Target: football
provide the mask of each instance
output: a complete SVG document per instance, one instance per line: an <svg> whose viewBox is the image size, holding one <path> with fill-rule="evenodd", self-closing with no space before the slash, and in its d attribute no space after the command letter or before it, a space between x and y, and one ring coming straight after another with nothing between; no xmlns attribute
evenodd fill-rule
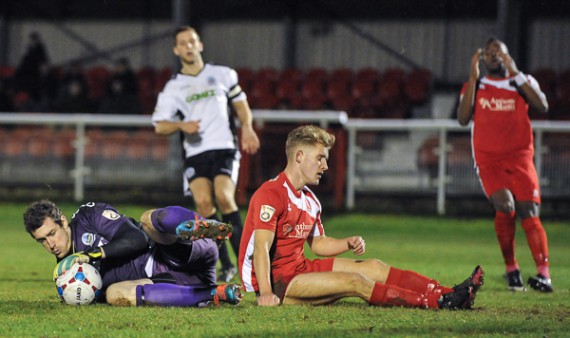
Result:
<svg viewBox="0 0 570 338"><path fill-rule="evenodd" d="M90 264L84 263L76 263L71 266L72 267L56 280L56 287L59 297L64 303L77 306L91 304L98 298L101 292L102 284L102 279L98 270Z"/></svg>

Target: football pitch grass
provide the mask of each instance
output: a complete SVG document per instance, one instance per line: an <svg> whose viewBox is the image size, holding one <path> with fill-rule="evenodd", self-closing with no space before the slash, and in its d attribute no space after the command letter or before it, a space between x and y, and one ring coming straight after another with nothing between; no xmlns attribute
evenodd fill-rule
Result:
<svg viewBox="0 0 570 338"><path fill-rule="evenodd" d="M419 216L399 216L349 213L325 217L324 221L328 236L339 237L361 234L367 242L365 258L379 258L396 267L414 270L452 286L466 278L477 264L482 264L486 272L485 284L479 292L473 310L453 311L374 307L357 298L346 299L329 306L282 306L275 308L257 307L253 294L248 294L238 307L225 304L203 308L161 308L155 307L121 308L100 304L81 307L67 306L59 302L51 277L55 260L28 236L21 223L25 204L1 204L0 209L0 258L0 337L175 337L179 336L198 337L408 337L423 336L446 337L570 337L570 221L544 221L549 240L552 276L555 293L543 294L533 291L514 293L506 290L503 274L504 270L490 215L480 219L459 219ZM535 270L522 228L517 225L517 256L525 281ZM122 213L138 218L144 207L116 205ZM70 218L77 205L65 204L62 209Z"/></svg>

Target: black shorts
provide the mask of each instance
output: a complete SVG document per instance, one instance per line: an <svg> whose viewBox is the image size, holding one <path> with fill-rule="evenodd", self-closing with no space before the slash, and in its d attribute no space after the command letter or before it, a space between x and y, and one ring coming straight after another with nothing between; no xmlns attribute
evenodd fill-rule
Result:
<svg viewBox="0 0 570 338"><path fill-rule="evenodd" d="M216 176L221 175L226 175L237 181L237 172L239 169L239 154L236 149L224 149L222 150L215 150L207 151L185 159L185 168L184 177L188 183L194 179L200 177L204 177L213 181Z"/></svg>

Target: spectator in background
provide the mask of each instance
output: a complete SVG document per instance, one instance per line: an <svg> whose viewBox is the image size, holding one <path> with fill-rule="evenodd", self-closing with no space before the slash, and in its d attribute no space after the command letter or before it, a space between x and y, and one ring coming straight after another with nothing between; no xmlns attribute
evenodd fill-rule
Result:
<svg viewBox="0 0 570 338"><path fill-rule="evenodd" d="M74 80L65 81L59 97L54 107L57 112L68 113L91 113L94 109L94 105L89 98L86 88L79 80Z"/></svg>
<svg viewBox="0 0 570 338"><path fill-rule="evenodd" d="M25 53L18 66L14 74L15 88L18 91L22 91L26 92L36 101L40 101L42 98L42 90L41 85L42 81L42 77L46 75L48 71L49 59L46 49L39 33L35 32L29 33L29 43Z"/></svg>
<svg viewBox="0 0 570 338"><path fill-rule="evenodd" d="M524 291L525 287L515 255L515 241L516 215L520 217L537 270L537 274L527 280L530 287L540 292L553 292L549 270L549 256L547 236L539 217L539 213L541 200L539 182L533 159L534 155L533 134L528 114L529 105L538 111L546 113L548 109L548 103L536 80L531 76L521 72L508 52L507 46L500 40L492 38L487 41L483 49L479 49L472 55L469 78L462 88L457 115L458 123L465 127L473 119L472 137L474 161L484 192L496 211L494 220L495 230L506 266L506 277L509 290ZM487 72L486 76L480 78L479 64L482 60Z"/></svg>
<svg viewBox="0 0 570 338"><path fill-rule="evenodd" d="M112 78L109 84L109 89L106 95L100 103L98 111L103 114L141 114L142 110L136 94L130 90L127 89L128 87L126 82L122 81L118 78Z"/></svg>
<svg viewBox="0 0 570 338"><path fill-rule="evenodd" d="M137 79L135 74L131 67L129 60L124 57L115 61L115 66L112 74L110 79L108 91L112 92L116 89L117 83L120 83L122 88L121 92L129 94L136 96L138 92Z"/></svg>
<svg viewBox="0 0 570 338"><path fill-rule="evenodd" d="M160 135L169 135L179 132L184 134L183 146L185 159L184 168L184 192L193 196L198 213L209 219L217 219L217 207L221 211L223 223L232 223L234 231L230 240L236 256L239 251L242 223L235 197L240 155L237 143L237 134L234 117L227 107L230 102L241 123L241 147L247 154L253 154L259 149L259 141L252 125L252 114L245 94L239 86L236 70L222 66L205 64L202 58L203 44L196 30L191 27L180 27L175 30L173 52L180 60L182 67L181 71L167 83L159 96L152 118L156 133ZM229 258L226 246L219 248L222 271L219 279L229 281L237 271Z"/></svg>
<svg viewBox="0 0 570 338"><path fill-rule="evenodd" d="M16 109L14 109L14 105L10 94L9 81L3 78L0 78L0 112L12 112Z"/></svg>

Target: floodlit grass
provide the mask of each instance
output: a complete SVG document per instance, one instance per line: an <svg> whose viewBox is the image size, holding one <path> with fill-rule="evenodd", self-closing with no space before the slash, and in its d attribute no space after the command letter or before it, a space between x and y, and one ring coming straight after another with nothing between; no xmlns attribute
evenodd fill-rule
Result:
<svg viewBox="0 0 570 338"><path fill-rule="evenodd" d="M542 294L531 291L524 293L513 293L506 290L502 276L504 270L491 219L478 220L357 214L338 215L324 220L328 236L340 237L361 234L367 241L367 257L377 257L396 267L414 270L439 280L443 284L453 285L467 277L475 265L482 264L486 272L486 283L478 294L474 311L439 311L412 309L371 307L359 299L347 299L330 306L319 307L301 306L281 306L277 308L262 308L255 305L255 297L249 293L239 306L214 306L203 309L189 308L119 308L101 304L77 308L64 305L57 300L54 283L50 279L55 260L24 231L21 219L25 204L5 204L0 206L0 255L3 259L0 269L0 336L10 336L163 337L179 336L236 337L341 337L373 336L394 337L428 336L447 337L497 337L514 336L539 337L560 337L569 335L570 319L570 246L570 222L544 221L549 238L552 272L555 289L554 294ZM517 231L517 255L525 280L535 271L525 238L519 224ZM137 217L145 207L118 205L119 211ZM76 205L62 205L68 218L76 209Z"/></svg>

